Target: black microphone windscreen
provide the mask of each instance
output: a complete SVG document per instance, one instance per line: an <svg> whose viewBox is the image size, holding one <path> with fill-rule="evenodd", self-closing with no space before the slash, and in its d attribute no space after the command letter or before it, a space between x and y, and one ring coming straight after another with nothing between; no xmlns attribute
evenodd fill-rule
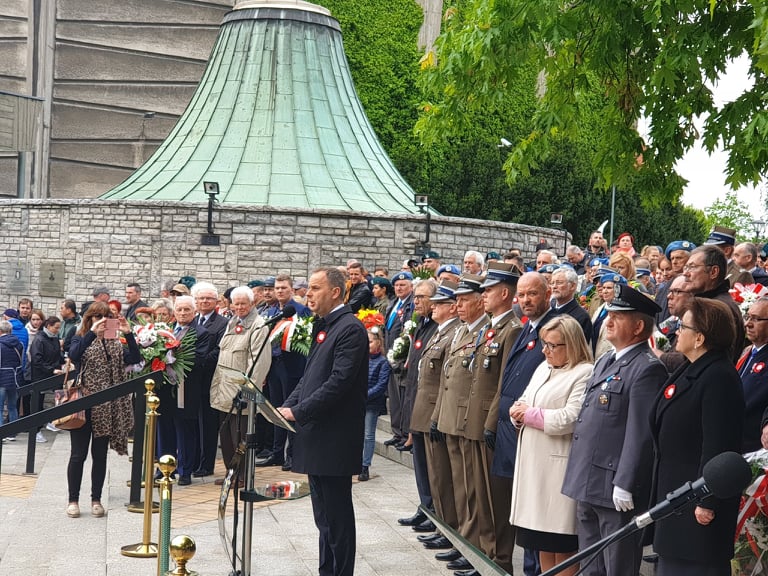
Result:
<svg viewBox="0 0 768 576"><path fill-rule="evenodd" d="M287 318L293 317L296 313L296 308L292 304L288 304L284 306L282 313L282 317Z"/></svg>
<svg viewBox="0 0 768 576"><path fill-rule="evenodd" d="M714 496L723 499L733 497L739 494L748 486L752 479L751 467L741 455L735 452L725 452L715 456L704 465L703 472L703 477L708 487Z"/></svg>

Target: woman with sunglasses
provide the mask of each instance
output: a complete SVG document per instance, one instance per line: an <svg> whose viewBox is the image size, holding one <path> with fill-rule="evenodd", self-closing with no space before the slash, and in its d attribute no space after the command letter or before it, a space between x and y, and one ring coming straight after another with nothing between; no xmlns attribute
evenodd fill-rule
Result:
<svg viewBox="0 0 768 576"><path fill-rule="evenodd" d="M593 368L592 354L579 323L567 314L554 318L541 328L540 336L545 359L535 371L526 390L510 409L510 418L519 431L510 517L510 523L517 527L516 540L519 546L529 549L538 550L542 571L546 571L574 554L578 549L576 510L576 501L560 494L571 445L573 428L581 407L582 396ZM574 575L578 569L578 564L560 573L564 575Z"/></svg>
<svg viewBox="0 0 768 576"><path fill-rule="evenodd" d="M75 518L80 515L79 499L84 463L91 443L92 464L91 479L91 512L94 517L104 516L105 510L101 503L102 490L106 474L107 454L109 445L120 455L127 455L127 438L134 425L130 396L123 396L115 400L98 405L86 411L86 422L83 427L70 431L71 443L71 453L67 471L69 502L66 512L69 517ZM85 395L100 391L126 380L125 366L138 363L141 359L140 352L127 320L122 315L119 319L119 329L127 342L125 348L118 338L109 338L106 332L106 321L112 315L108 305L102 302L93 302L85 312L81 325L71 343L69 355L80 371L79 382Z"/></svg>
<svg viewBox="0 0 768 576"><path fill-rule="evenodd" d="M717 300L694 297L686 306L678 332L676 348L688 361L671 375L658 394L650 415L655 455L654 476L651 506L685 483L702 476L704 466L711 458L725 451L741 451L744 405L741 380L730 358L731 347L736 335L732 312L727 305ZM673 515L659 521L655 526L653 545L659 557L657 576L731 576L730 560L734 553L734 537L740 497L721 499L710 496L697 505L692 503Z"/></svg>

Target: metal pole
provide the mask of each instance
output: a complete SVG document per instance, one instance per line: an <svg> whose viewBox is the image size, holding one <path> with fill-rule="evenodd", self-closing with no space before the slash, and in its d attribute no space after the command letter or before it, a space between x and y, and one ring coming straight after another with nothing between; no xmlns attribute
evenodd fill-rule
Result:
<svg viewBox="0 0 768 576"><path fill-rule="evenodd" d="M171 455L162 455L159 460L158 466L164 477L159 481L161 494L160 511L160 517L158 543L158 576L163 576L169 569L170 524L172 507L172 487L173 481L170 477L175 470L177 465L176 458Z"/></svg>
<svg viewBox="0 0 768 576"><path fill-rule="evenodd" d="M615 185L612 186L611 206L610 231L608 248L609 250L613 243L614 227L615 205L616 189Z"/></svg>
<svg viewBox="0 0 768 576"><path fill-rule="evenodd" d="M245 493L253 493L254 485L255 455L255 449L250 445L256 434L256 425L257 409L256 402L249 400L248 405L249 412L248 417L247 436L246 434L247 444L246 457L244 473L245 473ZM253 502L251 498L244 498L244 516L242 550L242 570L240 576L250 576L251 572L251 555L253 523ZM233 481L238 482L237 477Z"/></svg>

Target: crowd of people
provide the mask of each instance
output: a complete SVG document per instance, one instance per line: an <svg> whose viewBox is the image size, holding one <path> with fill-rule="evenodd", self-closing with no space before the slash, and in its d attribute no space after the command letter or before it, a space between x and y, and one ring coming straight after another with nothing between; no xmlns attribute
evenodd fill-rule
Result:
<svg viewBox="0 0 768 576"><path fill-rule="evenodd" d="M530 263L514 248L502 253L467 251L461 264L445 263L431 250L394 271L351 260L341 267L317 269L306 282L285 274L248 281L220 292L213 284L187 277L167 283L158 298L145 303L139 283L128 283L122 303L101 285L79 309L73 300L62 301L58 315L48 316L27 298L5 311L0 326L0 397L11 420L30 409L14 392L24 382L45 378L75 363L85 387L94 392L124 380L142 363L132 325L166 321L180 340L193 333L190 365L182 381L159 389L164 416L158 428L158 453L176 454L180 486L212 474L219 445L226 468L235 466L248 424L248 409L233 412L245 373L296 428L293 435L257 416L258 465L309 473L316 521L321 535L320 574L354 573L354 516L351 505L351 477L370 480L377 417L388 411L392 428L391 449L412 452L419 501L510 574L514 543L525 549L525 575L537 575L614 532L683 483L697 479L710 458L724 451L750 452L768 444L768 300L758 288L768 284L766 251L751 243L737 243L734 230L716 227L702 247L685 240L636 249L632 235L624 232L610 248L600 232L592 233L585 248L568 246L562 258L543 241ZM738 500L710 497L658 523L653 539L659 575L726 575L732 555ZM72 433L67 515L78 517L83 464L92 443L91 511L96 517L105 514L100 502L108 445L123 454L132 416L123 401L90 409L86 426ZM419 509L397 522L418 532L418 539L459 576L474 576L476 569ZM583 566L585 575L625 576L639 573L643 541L640 532L613 545ZM311 345L302 352L271 336L266 322L289 309L299 318L311 319ZM124 339L105 338L106 321L117 318ZM366 329L352 316L370 313L380 318ZM576 565L561 573L576 574Z"/></svg>

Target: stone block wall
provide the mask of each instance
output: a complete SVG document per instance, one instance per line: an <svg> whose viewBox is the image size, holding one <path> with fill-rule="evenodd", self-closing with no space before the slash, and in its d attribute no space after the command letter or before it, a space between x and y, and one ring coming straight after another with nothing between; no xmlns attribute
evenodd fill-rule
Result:
<svg viewBox="0 0 768 576"><path fill-rule="evenodd" d="M369 268L383 263L394 273L414 251L415 244L424 239L425 216L387 215L314 210L304 211L264 207L232 206L217 207L214 213L214 232L220 236L220 246L202 246L201 237L207 230L207 205L172 202L135 202L91 200L0 200L0 253L5 263L0 269L0 309L16 305L19 297L28 296L48 314L57 313L61 298L39 295L41 260L61 260L65 266L65 296L80 302L90 299L91 288L102 283L113 290L113 295L122 301L127 282L139 282L144 288L144 299L156 297L163 281L187 275L213 282L220 290L268 275L287 272L296 278L305 278L316 266L345 264L348 258L356 258ZM443 256L443 263L461 264L466 249L503 251L518 246L529 259L539 238L546 238L551 245L563 246L563 232L517 224L432 216L430 245ZM8 287L14 268L22 262L30 273L30 294L11 293Z"/></svg>

